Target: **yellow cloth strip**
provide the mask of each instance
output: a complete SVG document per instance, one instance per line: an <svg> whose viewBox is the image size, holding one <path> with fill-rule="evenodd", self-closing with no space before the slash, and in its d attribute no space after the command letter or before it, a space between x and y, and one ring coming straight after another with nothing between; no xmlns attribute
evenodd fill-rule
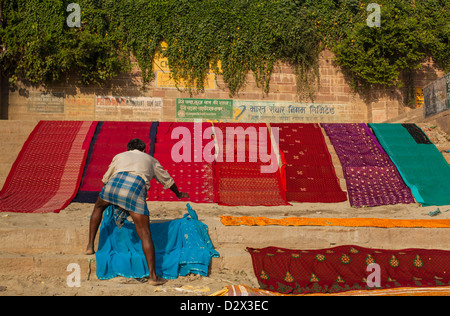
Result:
<svg viewBox="0 0 450 316"><path fill-rule="evenodd" d="M232 285L224 287L222 290L210 295L213 296L450 296L450 286L436 287L402 287L390 289L357 290L334 293L319 293L297 294L283 294L275 292L253 288L245 285Z"/></svg>
<svg viewBox="0 0 450 316"><path fill-rule="evenodd" d="M264 217L254 217L244 216L240 217L230 216L219 216L223 225L228 226L237 226L241 225L254 226L281 225L282 226L333 226L356 227L371 227L394 228L450 228L450 219L430 220L432 219L394 219L372 218L313 218L293 217L281 219L272 219Z"/></svg>

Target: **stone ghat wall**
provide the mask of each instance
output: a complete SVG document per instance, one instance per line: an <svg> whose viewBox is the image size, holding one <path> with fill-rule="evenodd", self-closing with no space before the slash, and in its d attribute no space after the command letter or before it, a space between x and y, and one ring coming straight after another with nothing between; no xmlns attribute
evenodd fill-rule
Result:
<svg viewBox="0 0 450 316"><path fill-rule="evenodd" d="M340 68L334 65L334 54L326 50L321 55L319 65L320 81L316 89L314 102L305 96L300 96L297 92L296 76L291 68L282 64L277 66L271 77L270 91L267 95L257 86L252 74L248 74L248 84L238 95L231 97L221 76L209 75L203 92L192 95L178 90L170 76L170 70L164 57L155 61L155 79L142 89L141 73L135 62L131 72L112 79L101 86L78 86L75 79L42 87L32 87L19 83L14 91L3 86L2 97L2 118L13 120L65 120L168 121L178 121L200 119L215 121L254 122L382 122L401 115L411 109L404 106L402 90L394 88L357 94L353 92ZM443 75L433 67L433 63L425 63L420 71L415 74L414 87L420 89ZM178 87L184 87L181 82Z"/></svg>

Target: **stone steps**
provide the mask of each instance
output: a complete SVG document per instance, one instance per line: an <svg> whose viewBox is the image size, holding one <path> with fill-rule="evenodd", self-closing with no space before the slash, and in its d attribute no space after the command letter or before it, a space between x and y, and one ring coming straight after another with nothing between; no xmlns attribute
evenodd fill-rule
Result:
<svg viewBox="0 0 450 316"><path fill-rule="evenodd" d="M217 271L221 269L245 271L248 275L253 273L251 258L245 248L250 247L261 248L271 246L296 249L319 249L332 247L340 245L357 245L370 248L393 249L418 248L432 248L450 250L450 228L433 229L429 228L396 228L390 229L369 227L291 226L223 226L218 217L207 217L204 221L208 226L211 239L215 248L221 254L220 258L212 258L211 271ZM65 270L70 263L76 263L80 265L82 275L88 275L89 259L94 259L91 265L92 277L95 277L95 257L83 255L87 236L87 228L60 228L56 227L46 228L0 228L0 275L7 275L22 276L35 275L65 277L70 273Z"/></svg>
<svg viewBox="0 0 450 316"><path fill-rule="evenodd" d="M74 263L78 264L80 267L80 273L82 280L87 280L89 274L91 279L97 279L95 273L96 269L95 260L95 256L79 255L51 254L20 255L16 254L2 253L0 256L0 276L25 278L29 276L40 276L44 278L58 278L63 279L68 277L72 270L68 271L67 272L69 264ZM94 260L90 264L89 262L90 258Z"/></svg>
<svg viewBox="0 0 450 316"><path fill-rule="evenodd" d="M255 227L241 226L223 226L217 214L199 214L201 220L208 225L211 239L216 249L221 254L221 258L212 258L211 271L223 269L244 271L251 275L253 274L251 258L245 247L264 247L273 246L297 249L318 249L350 244L366 247L389 249L416 248L432 248L450 250L450 229L408 228L395 228L391 229L367 227L334 227L306 226L296 227L274 226ZM8 222L6 217L5 221L0 217L0 276L23 276L36 275L65 278L71 273L66 270L70 262L80 264L82 280L87 279L89 267L89 259L94 259L91 263L91 278L95 278L95 257L83 255L87 240L88 228L88 214L64 211L59 214L33 214L31 221L29 215L0 213L0 216L16 217L16 222ZM31 121L0 121L0 142L3 146L0 152L0 187L2 186L16 157L30 133L38 122ZM329 144L330 153L342 188L346 190L345 181L339 160L333 148ZM56 216L61 219L61 225L56 221L47 221L48 216ZM264 214L254 212L245 215L254 216L263 216ZM450 154L445 154L446 159L450 162ZM27 218L27 222L19 222L23 218ZM349 212L356 211L348 206ZM230 208L230 210L239 210L239 208Z"/></svg>

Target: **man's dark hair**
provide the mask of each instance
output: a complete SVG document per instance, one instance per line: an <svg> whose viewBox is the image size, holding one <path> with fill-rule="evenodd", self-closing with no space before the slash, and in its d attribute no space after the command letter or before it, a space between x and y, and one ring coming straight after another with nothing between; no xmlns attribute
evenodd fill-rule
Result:
<svg viewBox="0 0 450 316"><path fill-rule="evenodd" d="M140 151L145 151L146 147L146 146L145 142L140 139L136 138L131 140L130 140L128 144L127 145L127 151L135 150L136 149Z"/></svg>

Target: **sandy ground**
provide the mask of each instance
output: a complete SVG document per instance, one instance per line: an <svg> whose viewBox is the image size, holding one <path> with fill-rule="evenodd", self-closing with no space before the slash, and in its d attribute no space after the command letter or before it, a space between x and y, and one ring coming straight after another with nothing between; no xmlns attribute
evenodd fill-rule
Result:
<svg viewBox="0 0 450 316"><path fill-rule="evenodd" d="M258 288L253 276L249 276L244 273L225 271L223 272L216 272L207 277L192 274L187 276L181 276L174 280L170 280L165 284L161 286L152 286L146 283L142 283L134 279L130 279L119 277L109 280L86 280L81 282L80 287L68 287L65 280L58 278L46 278L31 276L25 278L21 277L12 277L0 276L0 296L208 296L222 289L224 286L234 284L244 284Z"/></svg>
<svg viewBox="0 0 450 316"><path fill-rule="evenodd" d="M215 292L230 284L245 284L258 287L254 275L249 275L243 271L226 271L212 271L208 277L196 275L181 276L174 280L170 280L162 286L154 286L131 279L119 277L109 280L98 280L94 274L89 280L82 276L81 286L71 288L67 286L67 280L60 277L43 277L39 275L18 276L4 275L0 272L0 296L9 295L32 295L57 295L131 295L174 296L187 295L191 296L210 295ZM9 228L16 227L20 229L40 228L44 227L51 228L64 228L75 227L88 229L89 220L94 204L82 203L72 203L58 214L54 213L36 214L0 213L0 228ZM151 214L151 221L156 222L181 218L187 211L185 206L187 202L150 202ZM205 221L212 216L223 213L216 204L199 204L191 203L201 220ZM80 248L80 255L84 253L84 248ZM96 256L85 256L86 260Z"/></svg>

